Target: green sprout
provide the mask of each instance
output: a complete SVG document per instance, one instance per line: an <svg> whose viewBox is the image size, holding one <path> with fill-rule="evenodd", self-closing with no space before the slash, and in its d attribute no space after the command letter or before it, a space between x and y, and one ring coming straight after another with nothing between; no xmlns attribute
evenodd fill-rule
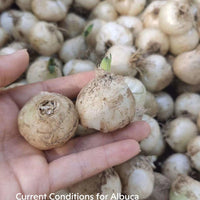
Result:
<svg viewBox="0 0 200 200"><path fill-rule="evenodd" d="M83 33L83 35L85 38L90 34L92 30L94 25L92 24L90 25L89 25Z"/></svg>
<svg viewBox="0 0 200 200"><path fill-rule="evenodd" d="M102 61L101 60L100 68L106 71L106 72L110 72L111 71L111 67L112 55L111 54L108 56L104 57Z"/></svg>
<svg viewBox="0 0 200 200"><path fill-rule="evenodd" d="M50 58L48 62L48 63L47 67L51 75L52 74L56 71L55 70L56 64L54 58Z"/></svg>

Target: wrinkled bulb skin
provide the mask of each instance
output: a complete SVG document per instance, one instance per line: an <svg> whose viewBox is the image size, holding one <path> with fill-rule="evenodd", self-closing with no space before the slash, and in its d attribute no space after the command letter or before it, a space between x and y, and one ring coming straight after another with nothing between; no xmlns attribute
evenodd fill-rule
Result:
<svg viewBox="0 0 200 200"><path fill-rule="evenodd" d="M192 14L190 10L190 6L187 2L183 1L167 1L165 5L162 6L159 13L159 26L161 30L165 33L169 35L178 35L183 34L191 29L193 24L193 18Z"/></svg>
<svg viewBox="0 0 200 200"><path fill-rule="evenodd" d="M30 32L29 39L31 45L33 49L42 55L49 56L57 52L61 47L64 39L62 33L58 30L57 26L52 23L51 23L40 21L34 25Z"/></svg>
<svg viewBox="0 0 200 200"><path fill-rule="evenodd" d="M106 73L102 70L99 70L96 78L88 83L81 91L78 96L76 102L76 107L78 111L80 118L81 125L88 128L92 128L100 131L105 133L113 131L124 127L129 124L132 120L134 116L135 112L135 101L131 91L130 90L127 85L124 81L123 77L115 75L110 73Z"/></svg>
<svg viewBox="0 0 200 200"><path fill-rule="evenodd" d="M69 139L75 135L75 132L78 125L78 115L75 109L74 105L71 100L66 97L59 94L46 92L42 92L37 95L28 101L21 110L18 117L18 126L20 134L24 137L27 142L36 148L42 150L48 150L54 148L59 147L66 143Z"/></svg>

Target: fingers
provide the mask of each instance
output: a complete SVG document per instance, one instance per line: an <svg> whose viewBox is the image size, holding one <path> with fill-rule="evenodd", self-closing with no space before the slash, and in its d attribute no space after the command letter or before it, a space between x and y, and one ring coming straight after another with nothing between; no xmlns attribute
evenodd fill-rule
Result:
<svg viewBox="0 0 200 200"><path fill-rule="evenodd" d="M139 144L136 141L128 139L130 140L126 140L106 145L78 153L72 154L68 156L63 157L50 163L49 168L50 191L55 191L69 186L75 183L94 175L106 169L119 164L128 160L140 152Z"/></svg>
<svg viewBox="0 0 200 200"><path fill-rule="evenodd" d="M75 153L104 145L122 140L128 139L132 139L137 141L141 141L142 140L148 136L150 132L150 128L148 124L144 122L140 121L141 122L135 122L124 128L120 130L110 133L105 133L107 134L100 133L94 134L87 136L75 138L67 142L67 144L62 147L58 148L48 151L45 152L48 161L52 161L61 157L67 155L74 153Z"/></svg>
<svg viewBox="0 0 200 200"><path fill-rule="evenodd" d="M95 74L93 71L91 72L86 72L68 76L60 78L53 79L46 81L27 85L20 87L15 88L7 91L12 98L17 104L21 108L28 100L29 99L37 94L42 91L46 91L59 93L69 97L70 98L75 98L83 86L87 84L90 80L94 78Z"/></svg>
<svg viewBox="0 0 200 200"><path fill-rule="evenodd" d="M0 87L6 86L7 85L16 80L26 69L28 65L29 61L29 56L26 50L20 50L15 53L10 55L0 56Z"/></svg>

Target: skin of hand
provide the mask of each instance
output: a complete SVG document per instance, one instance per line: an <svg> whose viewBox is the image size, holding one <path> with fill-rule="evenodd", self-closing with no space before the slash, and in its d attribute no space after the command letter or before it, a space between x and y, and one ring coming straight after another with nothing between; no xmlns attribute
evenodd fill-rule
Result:
<svg viewBox="0 0 200 200"><path fill-rule="evenodd" d="M45 151L41 151L29 145L19 133L17 125L17 119L19 110L26 102L30 98L42 91L56 92L67 96L72 99L76 97L81 88L89 81L95 77L94 72L87 72L37 83L18 87L7 90L0 90L0 195L1 199L11 200L15 199L17 193L21 193L25 195L30 194L48 194L64 188L98 173L106 169L124 162L129 159L138 154L140 150L138 142L147 137L150 131L149 125L144 122L134 122L125 128L109 134L96 133L91 135L72 139L62 147L56 149ZM9 84L18 78L27 68L29 61L29 56L26 50L21 50L13 54L5 56L0 56L0 88Z"/></svg>

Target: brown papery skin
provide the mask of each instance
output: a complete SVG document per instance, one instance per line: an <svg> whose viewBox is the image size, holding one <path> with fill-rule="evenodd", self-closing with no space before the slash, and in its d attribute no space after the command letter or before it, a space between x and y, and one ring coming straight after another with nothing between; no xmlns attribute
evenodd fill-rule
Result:
<svg viewBox="0 0 200 200"><path fill-rule="evenodd" d="M55 93L41 92L41 93L29 100L24 106L21 110L18 117L18 125L20 134L24 137L27 142L33 146L41 150L46 150L62 146L65 143L73 136L75 135L75 132L78 125L78 115L75 109L74 105L71 100L64 96Z"/></svg>

